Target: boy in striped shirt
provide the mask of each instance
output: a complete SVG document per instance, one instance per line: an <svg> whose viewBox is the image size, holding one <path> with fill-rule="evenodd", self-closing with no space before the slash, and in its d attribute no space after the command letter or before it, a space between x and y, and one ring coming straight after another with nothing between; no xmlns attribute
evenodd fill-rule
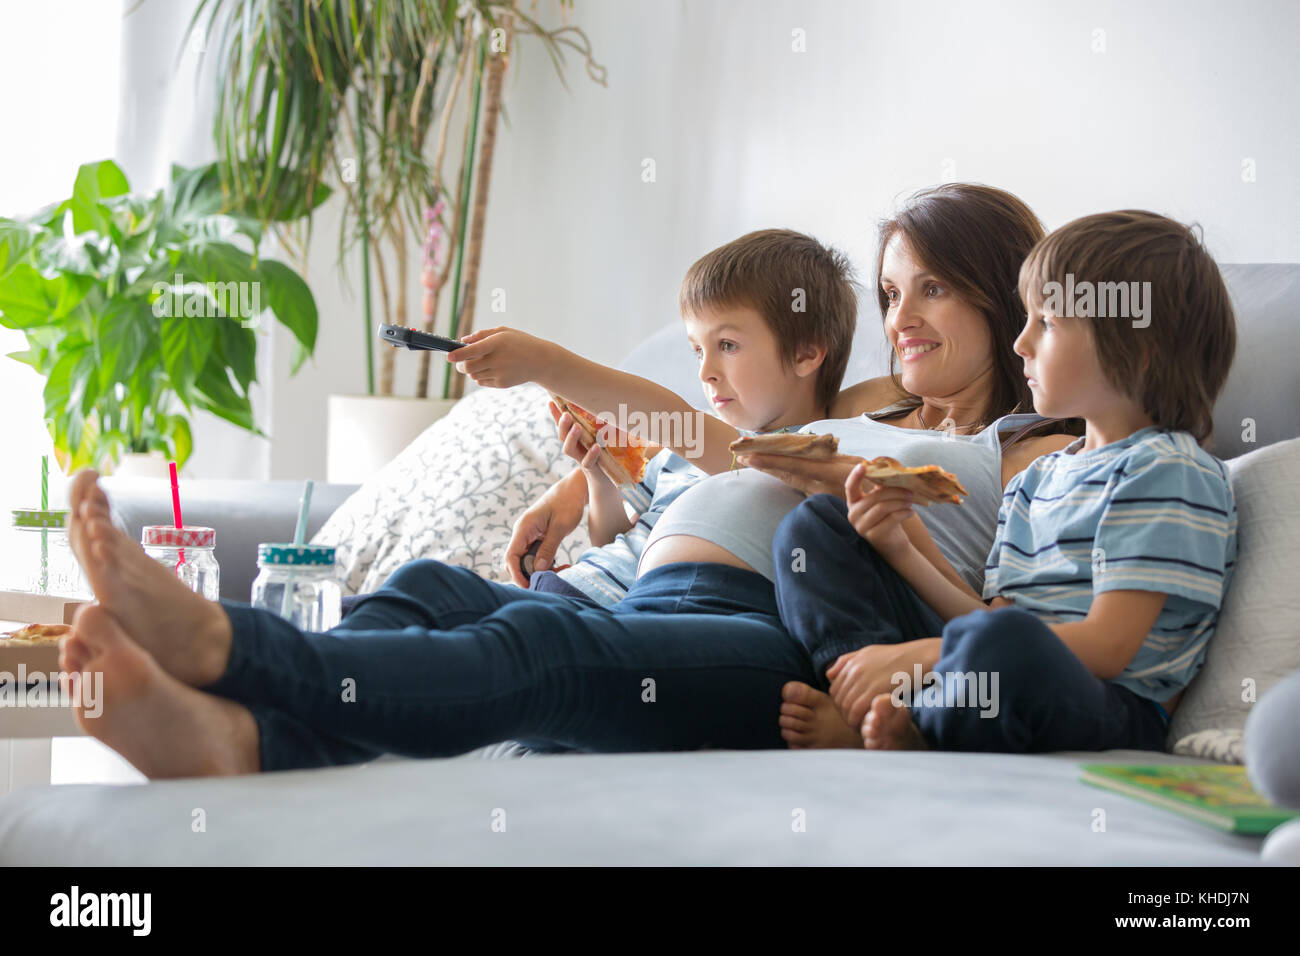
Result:
<svg viewBox="0 0 1300 956"><path fill-rule="evenodd" d="M1086 434L1061 451L1039 458L1006 486L982 595L959 588L917 553L899 525L911 512L907 492L879 487L850 497L850 520L944 623L942 637L862 648L828 671L837 708L861 731L867 749L935 748L1016 752L1126 748L1163 750L1170 715L1204 659L1236 558L1236 511L1225 465L1200 446L1211 435L1213 403L1227 376L1235 347L1234 313L1217 267L1192 229L1150 212L1124 211L1084 217L1048 235L1032 250L1021 271L1021 293L1029 313L1016 345L1040 415L1085 418ZM1128 309L1108 308L1123 288Z"/></svg>

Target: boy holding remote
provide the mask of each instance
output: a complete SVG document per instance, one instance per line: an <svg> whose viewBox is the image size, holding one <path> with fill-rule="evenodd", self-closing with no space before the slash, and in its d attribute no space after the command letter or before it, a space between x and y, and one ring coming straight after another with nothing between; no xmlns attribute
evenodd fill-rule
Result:
<svg viewBox="0 0 1300 956"><path fill-rule="evenodd" d="M508 328L481 329L464 337L466 346L446 356L481 385L504 388L532 380L596 413L622 406L641 411L695 416L698 428L638 437L659 441L639 483L619 489L597 464L599 446L584 447L571 417L551 405L568 455L578 461L588 487L588 524L593 545L571 568L531 575L531 588L612 605L624 597L637 575L638 561L659 515L686 489L709 474L729 470L733 460L727 446L740 435L789 431L825 418L843 379L856 323L856 290L847 258L807 236L790 230L761 230L738 238L693 263L683 282L678 299L689 342L700 364L700 381L717 417L699 413L673 392L646 379L591 362L551 342ZM803 290L805 310L791 308L793 290ZM628 518L625 500L637 517Z"/></svg>

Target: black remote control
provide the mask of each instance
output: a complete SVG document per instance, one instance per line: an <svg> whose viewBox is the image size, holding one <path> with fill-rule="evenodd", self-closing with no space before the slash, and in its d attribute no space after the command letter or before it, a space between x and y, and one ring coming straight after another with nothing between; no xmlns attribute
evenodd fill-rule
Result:
<svg viewBox="0 0 1300 956"><path fill-rule="evenodd" d="M408 328L387 324L380 324L378 331L378 337L396 347L403 347L409 350L433 350L449 352L465 347L465 343L412 328Z"/></svg>

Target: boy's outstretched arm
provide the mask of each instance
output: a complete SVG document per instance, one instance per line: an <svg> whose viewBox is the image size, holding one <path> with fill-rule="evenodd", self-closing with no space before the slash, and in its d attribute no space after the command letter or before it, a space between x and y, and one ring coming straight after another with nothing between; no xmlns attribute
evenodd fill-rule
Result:
<svg viewBox="0 0 1300 956"><path fill-rule="evenodd" d="M448 361L454 362L479 385L504 388L532 381L596 414L613 412L623 403L630 411L678 413L682 427L666 427L667 434L640 434L640 428L632 431L638 437L665 445L707 473L728 471L733 461L728 447L741 433L714 416L698 411L675 393L647 379L594 363L552 342L513 329L497 328L476 331L465 336L466 347L446 354ZM688 428L687 415L694 419Z"/></svg>

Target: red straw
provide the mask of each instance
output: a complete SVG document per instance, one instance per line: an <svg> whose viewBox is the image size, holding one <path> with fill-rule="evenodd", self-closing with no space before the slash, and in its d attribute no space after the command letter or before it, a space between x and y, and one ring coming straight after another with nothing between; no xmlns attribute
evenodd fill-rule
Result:
<svg viewBox="0 0 1300 956"><path fill-rule="evenodd" d="M183 526L179 495L177 471L175 462L169 462L169 468L174 520L174 525L176 529L180 530ZM179 553L179 564L184 564L184 552L182 547Z"/></svg>

